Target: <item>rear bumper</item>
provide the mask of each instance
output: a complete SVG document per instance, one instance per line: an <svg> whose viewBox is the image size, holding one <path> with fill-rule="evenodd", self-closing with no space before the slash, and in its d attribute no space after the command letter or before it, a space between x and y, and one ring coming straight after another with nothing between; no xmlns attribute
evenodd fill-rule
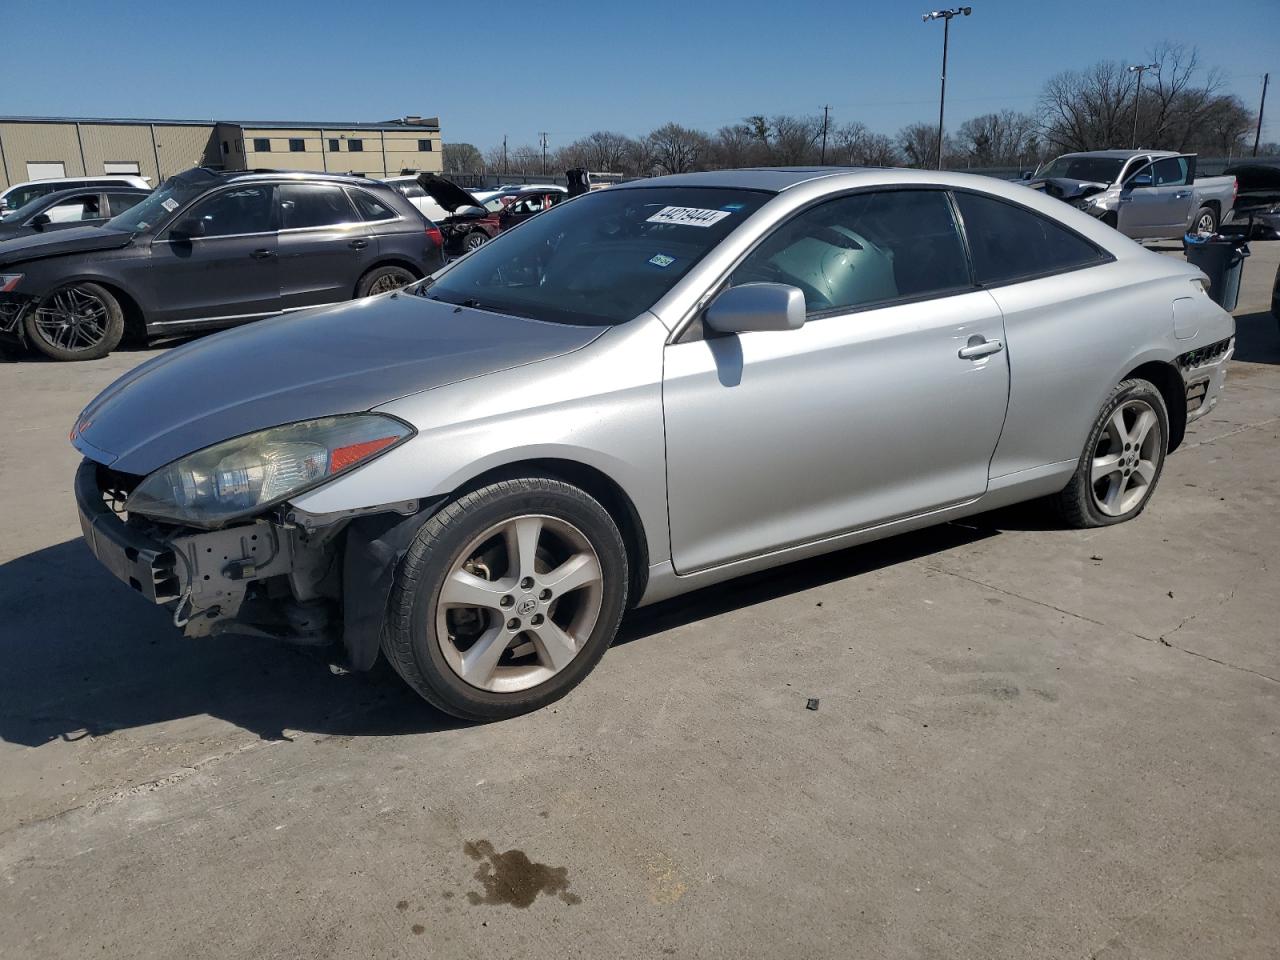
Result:
<svg viewBox="0 0 1280 960"><path fill-rule="evenodd" d="M1224 340L1184 353L1178 357L1178 365L1184 381L1188 423L1210 412L1217 404L1224 389L1228 364L1234 353L1234 336Z"/></svg>

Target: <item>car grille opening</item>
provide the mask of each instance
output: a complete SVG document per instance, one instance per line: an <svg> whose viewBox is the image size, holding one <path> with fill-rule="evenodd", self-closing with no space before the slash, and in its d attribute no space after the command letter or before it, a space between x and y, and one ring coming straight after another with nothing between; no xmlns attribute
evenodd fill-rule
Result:
<svg viewBox="0 0 1280 960"><path fill-rule="evenodd" d="M143 477L116 471L99 464L96 474L97 485L105 503L112 512L123 518L126 514L125 503L133 491L142 481Z"/></svg>
<svg viewBox="0 0 1280 960"><path fill-rule="evenodd" d="M1227 338L1215 343L1186 352L1177 358L1177 363L1184 370L1193 369L1197 367L1216 362L1229 351L1233 338Z"/></svg>

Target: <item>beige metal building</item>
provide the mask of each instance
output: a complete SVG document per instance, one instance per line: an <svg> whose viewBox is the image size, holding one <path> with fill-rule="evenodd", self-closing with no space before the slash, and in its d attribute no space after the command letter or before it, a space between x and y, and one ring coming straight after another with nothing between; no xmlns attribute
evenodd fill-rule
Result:
<svg viewBox="0 0 1280 960"><path fill-rule="evenodd" d="M438 118L409 117L380 123L336 123L189 121L134 119L0 117L0 189L26 180L111 174L133 174L149 177L154 185L173 174L198 165L233 170L263 168L362 173L374 177L392 176L404 170L439 172L444 168Z"/></svg>

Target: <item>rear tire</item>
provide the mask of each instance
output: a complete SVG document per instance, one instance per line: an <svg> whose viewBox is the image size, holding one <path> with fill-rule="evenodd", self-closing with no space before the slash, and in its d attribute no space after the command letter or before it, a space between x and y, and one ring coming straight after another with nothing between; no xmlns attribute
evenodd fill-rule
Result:
<svg viewBox="0 0 1280 960"><path fill-rule="evenodd" d="M493 483L463 495L441 509L422 526L397 570L380 643L388 660L409 686L436 708L467 721L494 721L536 710L563 697L589 673L611 644L626 607L629 577L627 552L616 524L604 508L581 489L547 477L532 476Z"/></svg>
<svg viewBox="0 0 1280 960"><path fill-rule="evenodd" d="M1212 207L1202 206L1197 212L1192 223L1192 233L1199 235L1207 235L1216 232L1218 225L1217 216Z"/></svg>
<svg viewBox="0 0 1280 960"><path fill-rule="evenodd" d="M106 288L94 283L83 282L69 284L54 291L27 310L23 322L27 339L31 346L49 358L61 361L93 360L107 356L120 342L124 333L124 315L119 302Z"/></svg>
<svg viewBox="0 0 1280 960"><path fill-rule="evenodd" d="M1051 499L1052 505L1066 525L1075 528L1101 527L1133 519L1143 511L1157 485L1168 450L1169 420L1162 394L1150 381L1135 378L1120 383L1104 404L1091 429L1075 473L1065 488Z"/></svg>
<svg viewBox="0 0 1280 960"><path fill-rule="evenodd" d="M393 291L414 282L418 278L410 271L401 267L388 265L372 269L361 277L356 287L356 299Z"/></svg>

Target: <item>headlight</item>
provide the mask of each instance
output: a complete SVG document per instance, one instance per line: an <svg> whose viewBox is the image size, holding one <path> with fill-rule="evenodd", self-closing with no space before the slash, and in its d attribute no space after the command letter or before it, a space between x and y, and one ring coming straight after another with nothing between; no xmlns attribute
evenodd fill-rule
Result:
<svg viewBox="0 0 1280 960"><path fill-rule="evenodd" d="M154 518L207 527L252 514L353 469L411 436L414 430L400 420L376 413L322 418L272 428L214 445L181 459L148 475L129 497L125 510Z"/></svg>
<svg viewBox="0 0 1280 960"><path fill-rule="evenodd" d="M23 274L0 274L0 292L11 292L23 278Z"/></svg>

